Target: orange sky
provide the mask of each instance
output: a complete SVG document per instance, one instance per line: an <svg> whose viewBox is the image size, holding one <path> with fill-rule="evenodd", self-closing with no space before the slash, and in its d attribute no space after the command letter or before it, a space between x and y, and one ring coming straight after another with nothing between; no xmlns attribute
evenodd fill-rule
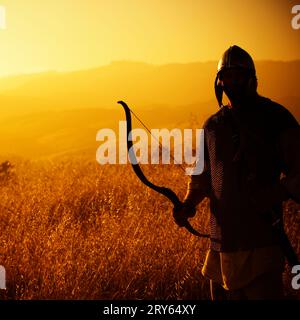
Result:
<svg viewBox="0 0 300 320"><path fill-rule="evenodd" d="M75 70L104 65L116 60L132 60L160 64L175 62L184 62L217 60L225 49L232 44L237 44L248 50L256 60L261 59L284 60L300 59L300 30L293 30L291 26L291 9L298 1L255 0L251 1L229 0L224 1L212 0L208 1L196 0L50 0L0 0L0 4L6 7L7 28L0 31L0 75L49 70Z"/></svg>

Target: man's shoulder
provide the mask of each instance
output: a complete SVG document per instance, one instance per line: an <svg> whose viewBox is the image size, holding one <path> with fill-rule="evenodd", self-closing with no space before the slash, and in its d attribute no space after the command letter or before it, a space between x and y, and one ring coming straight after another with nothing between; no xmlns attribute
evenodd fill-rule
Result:
<svg viewBox="0 0 300 320"><path fill-rule="evenodd" d="M287 108L280 104L268 98L262 97L260 97L258 106L261 110L263 113L265 118L271 122L281 127L281 126L286 127L294 127L299 125L296 119L295 118Z"/></svg>
<svg viewBox="0 0 300 320"><path fill-rule="evenodd" d="M271 123L277 127L283 127L283 128L299 126L298 122L288 109L282 105L270 99L265 97L259 96L256 105L253 109L253 114L256 114L256 116L262 118L266 121L266 125ZM223 122L224 118L228 115L228 109L225 105L217 111L208 118L204 123L203 128L207 130L209 129L216 128L219 124Z"/></svg>
<svg viewBox="0 0 300 320"><path fill-rule="evenodd" d="M224 111L224 107L222 107L216 112L210 116L209 117L204 123L203 128L207 130L219 124L222 119L223 118L225 113Z"/></svg>
<svg viewBox="0 0 300 320"><path fill-rule="evenodd" d="M263 110L275 113L289 113L289 111L282 105L274 101L269 98L264 97L260 96L258 99L258 103L257 104L259 108L263 108Z"/></svg>

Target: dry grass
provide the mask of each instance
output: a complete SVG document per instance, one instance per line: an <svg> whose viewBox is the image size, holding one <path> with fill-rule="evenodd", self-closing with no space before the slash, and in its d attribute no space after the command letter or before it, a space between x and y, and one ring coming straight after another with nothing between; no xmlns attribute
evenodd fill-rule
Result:
<svg viewBox="0 0 300 320"><path fill-rule="evenodd" d="M209 299L208 282L201 277L200 270L209 242L204 239L200 240L183 230L177 228L173 221L171 213L171 205L168 200L142 185L129 166L101 166L92 161L69 159L56 160L35 162L22 160L11 161L15 164L15 173L8 179L3 179L0 183L0 264L6 266L8 291L1 293L3 299ZM187 179L178 168L171 168L153 166L143 168L152 181L158 184L171 187L181 198L184 196ZM299 252L299 207L289 201L286 208L286 219L288 230ZM192 222L200 231L208 231L208 203L204 201L198 209L198 215ZM294 293L289 288L289 278L285 277L287 290L290 295Z"/></svg>

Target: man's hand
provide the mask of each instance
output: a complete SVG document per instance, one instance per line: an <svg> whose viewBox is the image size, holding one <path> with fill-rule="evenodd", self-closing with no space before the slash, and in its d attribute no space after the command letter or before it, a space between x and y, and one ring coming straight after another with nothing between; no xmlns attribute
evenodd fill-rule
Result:
<svg viewBox="0 0 300 320"><path fill-rule="evenodd" d="M193 217L194 217L196 213L196 209L195 206L190 203L186 202L183 202L181 206L173 209L173 217L175 221L176 224L180 227L186 226L185 225L186 223L188 218Z"/></svg>

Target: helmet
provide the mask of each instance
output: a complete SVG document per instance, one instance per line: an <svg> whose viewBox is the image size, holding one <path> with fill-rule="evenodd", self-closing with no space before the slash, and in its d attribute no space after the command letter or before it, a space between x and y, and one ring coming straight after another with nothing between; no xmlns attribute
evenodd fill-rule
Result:
<svg viewBox="0 0 300 320"><path fill-rule="evenodd" d="M224 106L222 105L223 88L220 82L220 75L223 70L236 68L243 69L247 70L249 75L249 79L256 79L256 73L255 66L253 60L249 54L244 50L238 46L234 45L227 49L224 53L219 61L218 66L217 73L215 81L215 93L220 107Z"/></svg>
<svg viewBox="0 0 300 320"><path fill-rule="evenodd" d="M225 51L218 64L218 73L225 69L236 68L241 68L246 69L253 73L255 76L255 68L254 63L251 57L246 51L239 47L235 45L234 45Z"/></svg>

